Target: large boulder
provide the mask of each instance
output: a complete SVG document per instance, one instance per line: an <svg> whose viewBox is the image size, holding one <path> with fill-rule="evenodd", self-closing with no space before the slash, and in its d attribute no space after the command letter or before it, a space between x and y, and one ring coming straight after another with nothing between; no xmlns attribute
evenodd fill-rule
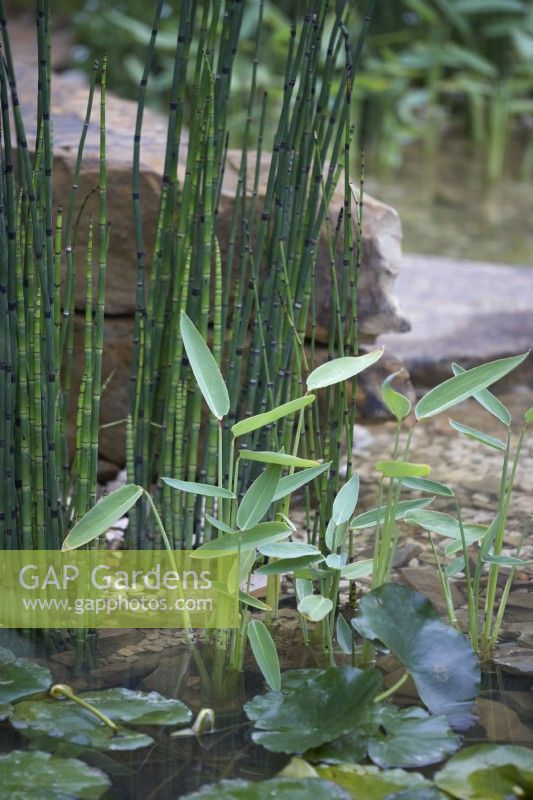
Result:
<svg viewBox="0 0 533 800"><path fill-rule="evenodd" d="M107 94L107 125L108 218L111 227L107 274L104 379L114 369L114 375L102 398L101 413L103 423L124 418L128 411L131 334L135 303L136 259L131 194L131 167L136 104ZM380 333L408 331L409 324L392 292L393 285L401 261L401 224L396 210L367 195L365 201L363 233L363 252L358 295L359 332L364 342L371 343ZM54 205L65 206L71 189L78 142L84 120L87 98L87 87L80 84L79 75L53 74L52 83L52 103L54 154ZM80 316L75 325L79 331L82 325L81 315L85 307L84 258L89 214L97 219L99 154L98 110L99 96L95 92L93 118L87 137L77 199L78 209L84 204L84 212L76 234L76 259L75 295L76 309ZM141 193L146 250L150 253L153 246L166 136L166 119L161 115L145 109L141 153ZM317 334L319 342L326 344L331 317L330 298L330 272L325 234L320 242L316 273ZM230 218L239 174L240 151L231 150L228 155L217 221L217 234L223 253L227 245ZM36 65L29 62L17 64L18 89L30 147L35 136ZM118 464L123 458L124 429L120 427L103 429L101 443L101 456ZM264 196L270 157L266 154L262 157L258 196L259 207ZM332 200L330 215L334 223L343 202L343 193L340 187ZM76 360L76 380L81 376L81 364ZM180 160L179 171L184 174L184 161Z"/></svg>

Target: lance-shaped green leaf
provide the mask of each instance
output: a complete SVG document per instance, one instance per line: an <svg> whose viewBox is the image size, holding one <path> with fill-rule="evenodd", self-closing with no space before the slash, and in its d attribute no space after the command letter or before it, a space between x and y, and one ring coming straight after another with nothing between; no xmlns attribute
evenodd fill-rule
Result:
<svg viewBox="0 0 533 800"><path fill-rule="evenodd" d="M353 635L353 630L341 613L338 613L336 621L336 636L337 642L342 652L348 655L352 653Z"/></svg>
<svg viewBox="0 0 533 800"><path fill-rule="evenodd" d="M245 419L241 420L233 425L231 429L233 436L236 438L247 434L262 427L272 424L280 419L298 411L313 403L316 395L308 394L283 404L269 411L255 415Z"/></svg>
<svg viewBox="0 0 533 800"><path fill-rule="evenodd" d="M258 524L266 514L272 502L279 480L281 472L281 466L274 464L269 464L263 472L250 486L242 499L237 512L236 523L239 529L243 530L251 528Z"/></svg>
<svg viewBox="0 0 533 800"><path fill-rule="evenodd" d="M352 378L378 361L383 354L383 347L365 355L356 357L343 357L326 362L311 372L307 379L307 387L310 391L336 384Z"/></svg>
<svg viewBox="0 0 533 800"><path fill-rule="evenodd" d="M239 457L244 460L249 460L269 464L273 464L281 466L300 468L314 468L321 466L318 461L302 458L281 452L261 451L256 451L243 449L239 451Z"/></svg>
<svg viewBox="0 0 533 800"><path fill-rule="evenodd" d="M451 488L444 484L436 481L420 478L406 478L401 481L402 485L407 488L440 496L447 497L453 497L453 492Z"/></svg>
<svg viewBox="0 0 533 800"><path fill-rule="evenodd" d="M134 484L127 484L112 492L101 499L75 524L68 534L62 545L62 551L76 549L92 541L109 529L131 509L143 494L143 488Z"/></svg>
<svg viewBox="0 0 533 800"><path fill-rule="evenodd" d="M220 486L187 481L165 477L161 478L166 484L172 488L183 492L195 494L208 497L214 497L228 499L235 499L235 495L230 491Z"/></svg>
<svg viewBox="0 0 533 800"><path fill-rule="evenodd" d="M511 425L511 414L501 401L487 389L483 389L473 395L474 399L483 407L492 414L507 427ZM452 363L452 368L454 375L458 375L467 371L457 363Z"/></svg>
<svg viewBox="0 0 533 800"><path fill-rule="evenodd" d="M290 537L291 530L285 523L277 521L261 522L246 531L229 533L204 543L197 549L191 553L191 558L207 558L214 557L224 551L235 551L239 549L243 552L254 550L261 546L271 544Z"/></svg>
<svg viewBox="0 0 533 800"><path fill-rule="evenodd" d="M258 546L258 549L261 554L270 558L291 558L320 553L319 549L313 545L300 542L281 542L277 543L271 543Z"/></svg>
<svg viewBox="0 0 533 800"><path fill-rule="evenodd" d="M531 407L524 415L524 419L527 425L528 424L532 422L533 422L533 407Z"/></svg>
<svg viewBox="0 0 533 800"><path fill-rule="evenodd" d="M267 684L272 691L281 691L281 677L279 660L276 648L270 633L264 623L259 620L252 620L247 627L247 634L253 654Z"/></svg>
<svg viewBox="0 0 533 800"><path fill-rule="evenodd" d="M359 561L347 564L341 569L341 578L349 580L357 580L363 577L366 577L372 574L373 570L373 559L364 559Z"/></svg>
<svg viewBox="0 0 533 800"><path fill-rule="evenodd" d="M244 592L240 590L239 595L239 601L250 607L265 611L270 611L271 607L254 596Z"/></svg>
<svg viewBox="0 0 533 800"><path fill-rule="evenodd" d="M396 376L400 374L401 370L389 375L382 384L381 391L382 398L384 403L399 422L409 415L411 408L411 403L409 399L394 389L390 385Z"/></svg>
<svg viewBox="0 0 533 800"><path fill-rule="evenodd" d="M369 510L359 515L352 520L349 527L354 530L364 529L384 522L387 511L385 506L381 506ZM404 518L409 511L424 508L430 504L433 498L428 499L423 499L400 501L396 506L395 520L397 521Z"/></svg>
<svg viewBox="0 0 533 800"><path fill-rule="evenodd" d="M357 503L359 492L359 476L355 473L344 486L340 490L334 500L332 510L332 517L336 525L340 526L349 520L353 513Z"/></svg>
<svg viewBox="0 0 533 800"><path fill-rule="evenodd" d="M331 611L333 607L332 600L321 595L308 595L299 602L298 607L298 612L312 622L318 622L325 618Z"/></svg>
<svg viewBox="0 0 533 800"><path fill-rule="evenodd" d="M461 540L461 528L458 519L442 512L422 510L415 510L408 513L405 517L405 523L412 525L417 525L428 531L450 538L457 540ZM467 543L471 543L482 538L487 530L486 526L474 524L463 524L463 530Z"/></svg>
<svg viewBox="0 0 533 800"><path fill-rule="evenodd" d="M222 521L214 517L207 513L206 512L205 518L213 527L220 531L224 533L234 533L235 531L228 525Z"/></svg>
<svg viewBox="0 0 533 800"><path fill-rule="evenodd" d="M484 558L484 563L495 564L500 566L521 567L531 566L533 563L533 559L523 559L518 557L508 556L501 556L489 555Z"/></svg>
<svg viewBox="0 0 533 800"><path fill-rule="evenodd" d="M487 446L500 451L505 451L506 448L503 442L492 436L471 427L450 419L449 423L452 428L467 438L481 443Z"/></svg>
<svg viewBox="0 0 533 800"><path fill-rule="evenodd" d="M348 523L346 522L338 526L333 518L331 518L327 526L325 536L325 542L328 549L333 553L342 547L348 527Z"/></svg>
<svg viewBox="0 0 533 800"><path fill-rule="evenodd" d="M521 364L528 356L530 352L520 355L496 360L473 368L457 375L430 390L416 405L415 412L417 419L423 419L434 416L472 396L499 380Z"/></svg>
<svg viewBox="0 0 533 800"><path fill-rule="evenodd" d="M295 572L312 564L316 564L325 560L324 556L319 551L318 553L293 558L276 560L262 566L255 570L255 574L268 575L273 575L284 574L290 572Z"/></svg>
<svg viewBox="0 0 533 800"><path fill-rule="evenodd" d="M228 391L217 364L210 350L195 326L186 313L182 310L181 315L180 329L184 347L192 370L203 397L214 416L220 420L228 413L230 406Z"/></svg>
<svg viewBox="0 0 533 800"><path fill-rule="evenodd" d="M419 464L397 460L383 461L376 464L376 469L385 477L393 478L416 477L420 477L429 474L431 470L430 466L426 464Z"/></svg>
<svg viewBox="0 0 533 800"><path fill-rule="evenodd" d="M273 500L277 501L296 491L324 473L328 470L332 462L328 462L319 466L302 470L296 473L280 478Z"/></svg>

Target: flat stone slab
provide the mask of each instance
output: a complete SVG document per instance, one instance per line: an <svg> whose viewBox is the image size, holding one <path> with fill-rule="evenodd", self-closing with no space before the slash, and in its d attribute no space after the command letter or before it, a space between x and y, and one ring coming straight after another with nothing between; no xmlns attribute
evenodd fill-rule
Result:
<svg viewBox="0 0 533 800"><path fill-rule="evenodd" d="M411 324L411 331L406 333L391 333L380 336L379 341L405 364L416 384L429 386L451 375L450 363L456 361L467 367L498 358L525 352L533 347L533 266L518 267L473 261L458 261L443 257L406 255L395 283L395 293ZM522 368L521 378L533 372L533 360L529 358L529 365Z"/></svg>

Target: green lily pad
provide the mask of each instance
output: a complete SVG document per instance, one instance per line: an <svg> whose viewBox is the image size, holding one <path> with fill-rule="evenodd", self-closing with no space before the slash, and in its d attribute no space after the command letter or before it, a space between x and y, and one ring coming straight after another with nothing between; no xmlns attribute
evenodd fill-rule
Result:
<svg viewBox="0 0 533 800"><path fill-rule="evenodd" d="M480 674L478 661L466 637L443 622L429 600L419 593L407 587L397 584L385 584L369 593L361 599L357 616L352 620L352 624L359 633L367 639L380 641L401 660L414 681L421 699L432 713L445 715L452 727L462 731L476 721L471 709L479 690Z"/></svg>
<svg viewBox="0 0 533 800"><path fill-rule="evenodd" d="M435 784L441 789L456 798L463 800L513 800L517 797L530 797L533 786L533 751L525 747L506 745L483 744L468 747L451 758L442 770L435 775ZM524 791L521 795L515 790L519 788Z"/></svg>
<svg viewBox="0 0 533 800"><path fill-rule="evenodd" d="M4 721L10 717L13 712L14 708L11 704L0 704L0 721Z"/></svg>
<svg viewBox="0 0 533 800"><path fill-rule="evenodd" d="M310 677L292 692L275 694L274 702L255 720L255 730L252 737L255 742L275 752L302 753L311 748L333 740L357 727L359 721L378 692L381 684L381 677L376 670L362 671L352 667L330 668L317 676Z"/></svg>
<svg viewBox="0 0 533 800"><path fill-rule="evenodd" d="M379 728L370 738L368 748L369 757L376 765L383 768L396 767L421 767L439 762L457 750L461 743L461 738L450 730L447 720L444 716L431 716L422 709L416 707L400 709L385 703L378 711Z"/></svg>
<svg viewBox="0 0 533 800"><path fill-rule="evenodd" d="M325 743L319 747L306 751L305 758L314 763L335 764L346 763L353 764L364 760L367 756L370 738L379 734L379 708L373 703L367 710L366 715L359 720L357 728L345 734L330 742Z"/></svg>
<svg viewBox="0 0 533 800"><path fill-rule="evenodd" d="M426 788L415 789L411 789L392 794L387 797L386 800L449 800L448 796L443 794L437 789L433 787L424 787Z"/></svg>
<svg viewBox="0 0 533 800"><path fill-rule="evenodd" d="M297 779L276 778L269 780L255 782L243 780L224 780L219 783L205 786L198 791L185 796L182 800L273 800L307 800L311 797L315 800L350 800L350 794L345 790L329 781L315 778Z"/></svg>
<svg viewBox="0 0 533 800"><path fill-rule="evenodd" d="M136 725L186 725L192 718L192 713L180 700L166 698L154 691L149 693L121 688L114 688L109 690L85 692L79 696L116 722L132 723Z"/></svg>
<svg viewBox="0 0 533 800"><path fill-rule="evenodd" d="M0 755L0 782L3 796L12 800L40 800L71 800L75 797L79 800L97 800L106 792L110 785L108 777L99 769L91 767L78 759L68 758L59 758L42 751L13 751L7 754Z"/></svg>
<svg viewBox="0 0 533 800"><path fill-rule="evenodd" d="M8 649L0 647L0 703L4 704L47 691L53 682L51 673L46 668L27 659L17 657Z"/></svg>
<svg viewBox="0 0 533 800"><path fill-rule="evenodd" d="M269 710L275 706L279 706L283 701L283 695L293 692L297 689L307 680L312 677L317 677L325 673L327 670L308 668L306 669L299 669L289 670L281 674L281 691L271 691L254 697L244 705L244 710L248 718L254 722L260 718L262 714Z"/></svg>
<svg viewBox="0 0 533 800"><path fill-rule="evenodd" d="M396 793L404 790L410 792L409 797L414 797L414 791L423 788L430 788L431 784L421 775L415 772L409 773L400 769L383 771L374 766L362 766L354 764L342 764L335 766L321 766L316 768L317 773L323 778L332 781L348 790L353 800L387 800Z"/></svg>
<svg viewBox="0 0 533 800"><path fill-rule="evenodd" d="M145 734L122 728L116 733L93 714L72 701L66 700L42 699L44 700L25 700L17 704L11 719L12 726L26 737L33 740L37 739L46 746L67 742L82 748L94 748L98 750L126 751L138 749L152 744L153 739Z"/></svg>

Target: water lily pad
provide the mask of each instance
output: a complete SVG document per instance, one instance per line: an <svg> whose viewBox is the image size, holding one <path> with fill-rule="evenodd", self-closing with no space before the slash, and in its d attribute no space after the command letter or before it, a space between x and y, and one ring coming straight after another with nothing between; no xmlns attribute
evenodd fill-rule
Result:
<svg viewBox="0 0 533 800"><path fill-rule="evenodd" d="M307 680L312 677L317 677L327 671L320 669L306 668L308 669L299 669L289 670L281 674L281 691L271 691L254 697L244 705L244 710L248 718L254 722L261 717L263 713L275 706L279 706L283 701L283 695L293 692L297 689Z"/></svg>
<svg viewBox="0 0 533 800"><path fill-rule="evenodd" d="M11 704L0 704L0 721L3 721L9 718L13 712L14 708Z"/></svg>
<svg viewBox="0 0 533 800"><path fill-rule="evenodd" d="M12 800L40 800L70 800L74 797L80 800L98 800L107 790L110 785L108 777L99 769L94 768L77 759L69 758L59 758L42 751L13 751L7 754L0 755L0 782L3 796Z"/></svg>
<svg viewBox="0 0 533 800"><path fill-rule="evenodd" d="M431 784L421 775L415 772L409 773L400 769L383 771L374 766L364 766L353 764L343 764L336 766L322 766L315 769L322 778L332 781L348 790L353 800L387 800L396 793L403 790L411 792L408 797L413 797L415 791L421 788L430 788Z"/></svg>
<svg viewBox="0 0 533 800"><path fill-rule="evenodd" d="M435 775L435 783L441 789L456 798L463 800L511 800L516 797L530 797L533 789L533 751L525 747L506 745L502 746L486 744L468 747L451 758L442 770ZM523 793L519 795L514 787L522 789Z"/></svg>
<svg viewBox="0 0 533 800"><path fill-rule="evenodd" d="M27 659L17 657L8 649L0 647L0 703L4 704L47 691L53 682L51 673L46 668Z"/></svg>
<svg viewBox="0 0 533 800"><path fill-rule="evenodd" d="M451 726L462 731L476 720L472 712L473 704L479 690L480 674L478 661L466 637L443 622L429 600L419 593L407 587L396 584L386 584L374 590L361 599L358 613L352 623L356 630L367 639L380 641L401 660L414 681L421 699L433 714L445 714Z"/></svg>
<svg viewBox="0 0 533 800"><path fill-rule="evenodd" d="M424 787L419 789L411 789L392 794L387 797L386 800L449 800L448 796L444 794L434 787Z"/></svg>
<svg viewBox="0 0 533 800"><path fill-rule="evenodd" d="M334 739L356 728L380 687L382 677L374 670L363 671L350 667L330 668L319 675L310 677L295 690L287 694L280 693L271 705L255 721L255 732L251 735L254 741L275 752L300 753Z"/></svg>
<svg viewBox="0 0 533 800"><path fill-rule="evenodd" d="M118 734L114 732L93 714L72 701L66 700L42 699L44 700L24 700L17 704L11 719L12 726L25 736L33 740L38 739L44 746L55 745L66 742L84 748L90 747L100 750L111 750L116 751L133 750L150 745L154 740L145 734L120 727Z"/></svg>
<svg viewBox="0 0 533 800"><path fill-rule="evenodd" d="M255 782L242 780L224 780L219 783L205 786L198 791L185 796L182 800L273 800L310 800L350 800L350 794L345 790L329 781L315 778L297 779L276 778L269 780Z"/></svg>
<svg viewBox="0 0 533 800"><path fill-rule="evenodd" d="M192 715L191 711L180 700L166 698L157 692L148 692L134 691L124 688L114 688L110 690L86 692L79 696L88 702L116 722L132 723L136 725L184 725L191 721Z"/></svg>
<svg viewBox="0 0 533 800"><path fill-rule="evenodd" d="M358 763L367 757L370 738L379 735L379 716L380 708L372 703L366 714L358 722L357 728L332 741L306 751L305 758L314 763L320 762L325 764Z"/></svg>
<svg viewBox="0 0 533 800"><path fill-rule="evenodd" d="M378 714L379 728L370 738L368 748L369 757L378 766L383 768L394 767L420 767L440 762L447 756L455 752L461 744L461 738L450 730L446 718L442 716L431 716L422 709L414 707L400 710L389 704L380 706Z"/></svg>

